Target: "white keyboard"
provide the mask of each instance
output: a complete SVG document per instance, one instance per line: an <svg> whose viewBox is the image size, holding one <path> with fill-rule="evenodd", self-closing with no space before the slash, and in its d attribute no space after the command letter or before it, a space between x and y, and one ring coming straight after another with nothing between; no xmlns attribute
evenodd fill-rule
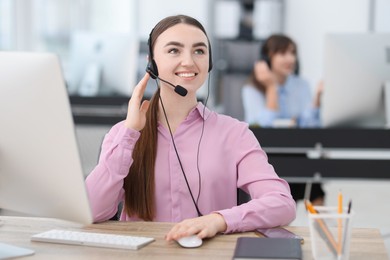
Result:
<svg viewBox="0 0 390 260"><path fill-rule="evenodd" d="M142 247L154 241L154 238L147 237L143 237L124 235L119 235L98 233L94 233L81 231L57 230L54 229L49 231L37 234L32 236L30 240L34 241L65 244L78 245L92 246L96 247L119 248L124 249L137 250Z"/></svg>

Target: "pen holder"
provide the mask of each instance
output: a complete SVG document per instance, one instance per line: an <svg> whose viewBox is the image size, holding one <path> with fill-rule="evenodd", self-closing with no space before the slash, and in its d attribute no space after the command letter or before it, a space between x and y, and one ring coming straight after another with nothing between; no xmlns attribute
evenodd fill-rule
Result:
<svg viewBox="0 0 390 260"><path fill-rule="evenodd" d="M337 208L335 207L314 207L317 213L316 214L308 213L309 221L309 225L311 240L312 251L314 259L319 260L329 259L345 260L349 259L352 224L354 213L353 211L347 213L347 208L342 211L346 213L338 213Z"/></svg>

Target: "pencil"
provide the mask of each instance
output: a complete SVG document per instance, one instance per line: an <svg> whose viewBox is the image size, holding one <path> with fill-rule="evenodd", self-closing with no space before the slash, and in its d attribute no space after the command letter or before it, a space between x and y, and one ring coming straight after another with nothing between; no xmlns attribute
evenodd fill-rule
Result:
<svg viewBox="0 0 390 260"><path fill-rule="evenodd" d="M350 216L348 216L345 223L345 228L343 242L342 249L345 250L346 242L349 230L349 222ZM350 200L348 204L348 208L347 213L348 215L351 214L352 200Z"/></svg>
<svg viewBox="0 0 390 260"><path fill-rule="evenodd" d="M337 246L338 251L338 255L340 256L342 251L342 220L340 217L338 220L338 248ZM338 199L338 214L342 214L343 212L343 196L341 192L339 192Z"/></svg>
<svg viewBox="0 0 390 260"><path fill-rule="evenodd" d="M338 246L334 239L325 222L321 219L315 219L315 227L316 229L324 240L329 248L334 254L334 255L338 255L338 250L337 252ZM305 200L305 205L307 210L312 214L318 214L318 211L314 209L314 208L311 203L307 200Z"/></svg>

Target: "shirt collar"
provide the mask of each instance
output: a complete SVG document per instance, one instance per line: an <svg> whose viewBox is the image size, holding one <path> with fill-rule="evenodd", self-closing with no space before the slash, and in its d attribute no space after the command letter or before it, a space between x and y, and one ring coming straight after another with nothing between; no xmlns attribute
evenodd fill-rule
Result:
<svg viewBox="0 0 390 260"><path fill-rule="evenodd" d="M185 117L184 123L188 123L199 118L203 118L206 121L209 116L211 115L212 111L210 110L200 102L198 102L198 104L191 110L186 118ZM160 122L158 122L158 123L160 127Z"/></svg>
<svg viewBox="0 0 390 260"><path fill-rule="evenodd" d="M188 119L196 118L200 116L201 117L205 120L210 116L211 112L209 109L200 102L198 102L197 106L192 109L189 114L187 118Z"/></svg>

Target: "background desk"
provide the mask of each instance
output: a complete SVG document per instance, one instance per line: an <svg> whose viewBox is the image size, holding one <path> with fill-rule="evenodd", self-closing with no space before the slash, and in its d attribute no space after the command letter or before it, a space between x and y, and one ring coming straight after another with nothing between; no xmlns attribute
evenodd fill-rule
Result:
<svg viewBox="0 0 390 260"><path fill-rule="evenodd" d="M0 216L0 220L4 222L0 229L0 242L6 243L35 250L35 255L26 257L25 259L131 259L137 258L142 259L229 259L232 258L237 238L241 236L255 236L253 232L224 235L219 235L211 239L204 240L202 247L194 249L185 249L174 243L165 242L164 236L174 224L170 223L144 222L122 222L114 221L84 226L59 220L39 218L13 217ZM95 232L136 235L143 236L154 237L156 241L137 251L116 249L111 249L81 246L66 245L35 242L30 241L31 235L45 231L54 228L91 231ZM353 229L350 259L357 260L362 259L379 259L387 260L388 258L381 235L377 229ZM304 259L312 259L309 231L307 227L286 227L290 230L304 237L305 241L303 248Z"/></svg>
<svg viewBox="0 0 390 260"><path fill-rule="evenodd" d="M323 178L342 179L340 178L365 179L390 179L390 130L386 129L350 128L336 128L298 129L300 128L288 129L251 128L263 148L267 153L270 162L275 168L278 175L289 180L300 178L304 179L311 178L315 175L319 175Z"/></svg>

